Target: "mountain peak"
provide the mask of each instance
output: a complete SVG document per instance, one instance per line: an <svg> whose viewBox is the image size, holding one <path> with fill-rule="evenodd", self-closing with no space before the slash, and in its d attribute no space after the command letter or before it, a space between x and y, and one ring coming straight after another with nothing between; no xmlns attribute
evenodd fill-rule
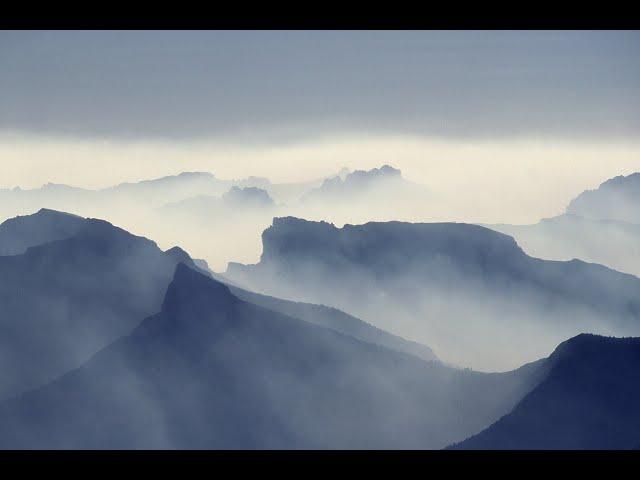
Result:
<svg viewBox="0 0 640 480"><path fill-rule="evenodd" d="M211 309L233 304L238 301L231 293L227 286L211 278L180 262L177 266L172 280L167 290L162 307L162 311L172 313L178 316L202 316Z"/></svg>
<svg viewBox="0 0 640 480"><path fill-rule="evenodd" d="M184 263L188 265L194 265L193 261L188 253L179 246L175 246L163 252L173 258L176 262L180 263Z"/></svg>
<svg viewBox="0 0 640 480"><path fill-rule="evenodd" d="M42 208L34 214L19 216L5 220L0 226L0 255L14 255L24 253L28 248L52 241L67 238L79 232L87 223L87 219L71 214L46 208Z"/></svg>
<svg viewBox="0 0 640 480"><path fill-rule="evenodd" d="M74 214L57 210L46 208L40 208L37 212L29 216L33 217L37 216L41 217L46 216L50 216L67 218L72 217L70 218L83 219L85 218Z"/></svg>

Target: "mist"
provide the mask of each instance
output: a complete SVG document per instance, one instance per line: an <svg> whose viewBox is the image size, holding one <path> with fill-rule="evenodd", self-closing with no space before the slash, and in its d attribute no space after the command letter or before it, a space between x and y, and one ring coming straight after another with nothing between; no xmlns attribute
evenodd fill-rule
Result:
<svg viewBox="0 0 640 480"><path fill-rule="evenodd" d="M278 215L291 214L299 217L343 223L363 223L370 220L441 221L526 224L562 213L570 200L587 188L593 188L606 178L635 171L640 164L639 148L633 144L593 144L526 140L503 142L460 142L414 137L383 137L338 138L281 145L245 145L204 142L134 141L130 142L31 137L22 135L4 136L0 145L3 170L2 182L5 188L37 188L49 182L90 189L101 189L123 182L134 182L190 171L212 172L216 177L230 183L215 193L220 196L236 181L250 176L266 178L274 185L269 191L274 201L283 207ZM208 252L203 244L201 228L181 230L179 237L163 230L144 215L132 212L129 206L92 209L78 200L60 206L73 213L107 219L154 239L167 248L176 244L194 248L196 255L205 258L219 271L229 261L251 263L260 256L260 245L255 235L268 226L270 219L259 221L236 235L230 230L224 233L236 247L223 252L213 247ZM303 194L346 167L351 170L376 168L386 164L399 168L406 181L421 185L430 196L414 199L397 197L377 202L385 208L369 208L366 203L343 205L339 201L316 205L296 205ZM55 204L24 206L19 202L3 202L2 211L4 218L33 212L39 207L56 208ZM181 195L180 200L202 193L195 190Z"/></svg>
<svg viewBox="0 0 640 480"><path fill-rule="evenodd" d="M254 31L17 31L0 33L0 448L298 449L303 448L439 448L498 439L489 445L637 446L640 344L637 339L605 339L586 333L616 337L640 337L640 33L619 31ZM596 433L583 443L583 424ZM546 425L546 434L535 436L537 425ZM567 423L557 422L560 403ZM602 424L615 426L602 435Z"/></svg>

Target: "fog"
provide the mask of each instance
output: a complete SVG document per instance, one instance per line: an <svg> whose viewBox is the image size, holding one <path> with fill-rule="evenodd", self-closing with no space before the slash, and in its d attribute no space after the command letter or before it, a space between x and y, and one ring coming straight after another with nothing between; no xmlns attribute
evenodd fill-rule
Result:
<svg viewBox="0 0 640 480"><path fill-rule="evenodd" d="M631 143L578 143L524 139L499 142L479 141L455 141L405 136L386 137L328 138L321 140L273 145L246 145L208 141L105 141L69 138L52 138L5 134L0 144L3 172L0 181L5 188L37 188L46 183L60 183L88 189L101 189L123 182L134 182L190 171L212 172L217 178L226 182L214 194L219 197L234 183L252 176L258 187L267 178L272 184L267 190L279 208L278 215L290 214L300 217L344 223L363 223L370 220L443 221L525 224L562 213L570 200L587 188L594 188L606 178L635 171L640 165L638 146ZM31 204L5 200L1 208L4 219L19 213L31 213L41 206L60 208L83 215L105 218L134 231L151 237L167 248L176 244L194 250L194 255L207 259L216 270L224 270L227 261L255 262L261 253L258 235L270 222L270 218L245 220L226 218L230 222L244 227L226 229L219 225L216 237L207 234L208 224L177 230L149 218L148 209L191 196L186 190L179 198L168 196L160 202L147 198L143 210L126 205L109 204L105 209L78 199L65 203ZM342 200L317 204L298 205L298 200L307 192L319 186L324 178L337 175L343 168L368 170L385 164L400 169L405 179L424 188L428 196L410 198L387 191L373 196L378 202L373 206L364 202L346 203ZM223 231L226 245L216 244ZM205 236L214 243L207 249ZM203 193L194 188L193 196Z"/></svg>
<svg viewBox="0 0 640 480"><path fill-rule="evenodd" d="M629 412L614 402L637 384L636 347L620 357L618 343L592 339L564 342L583 332L615 336L640 336L640 172L640 118L639 32L575 31L276 32L204 31L14 31L0 33L0 220L0 259L0 448L441 448L480 432L513 411L562 358L565 376L554 374L560 394L549 396L545 420L554 419L559 400L569 413L582 412L580 405L599 405L589 417L614 426ZM607 390L613 411L601 410L597 390ZM571 383L576 366L585 366L581 385ZM581 399L566 403L566 386ZM609 383L609 372L622 373L617 384ZM593 365L601 371L597 385L590 373ZM609 346L605 373L602 345Z"/></svg>
<svg viewBox="0 0 640 480"><path fill-rule="evenodd" d="M561 340L583 332L611 335L639 335L640 279L599 266L580 262L550 262L529 257L508 237L472 225L380 223L336 229L329 224L313 223L289 218L277 220L263 236L263 254L259 264L246 266L231 264L226 276L255 290L280 297L332 305L388 331L427 344L443 360L459 365L489 371L504 371L549 354Z"/></svg>
<svg viewBox="0 0 640 480"><path fill-rule="evenodd" d="M417 448L440 448L465 438L491 424L535 386L541 376L538 365L496 376L454 369L372 344L239 300L226 287L180 264L165 296L160 313L142 320L138 327L91 358L88 362L40 389L0 404L0 448Z"/></svg>

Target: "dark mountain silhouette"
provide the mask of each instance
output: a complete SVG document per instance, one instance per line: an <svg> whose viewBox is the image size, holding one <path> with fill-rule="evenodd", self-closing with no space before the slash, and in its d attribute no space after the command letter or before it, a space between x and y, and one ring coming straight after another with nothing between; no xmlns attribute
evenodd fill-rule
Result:
<svg viewBox="0 0 640 480"><path fill-rule="evenodd" d="M599 263L619 271L640 276L640 225L616 220L602 220L586 218L572 214L565 214L545 219L533 225L514 225L502 224L485 226L494 230L513 236L521 247L533 256L556 260L565 260L577 258L590 262Z"/></svg>
<svg viewBox="0 0 640 480"><path fill-rule="evenodd" d="M461 449L632 449L637 447L640 428L640 338L609 338L591 335L581 335L562 343L546 361L548 371L543 379L510 413L482 432L454 446Z"/></svg>
<svg viewBox="0 0 640 480"><path fill-rule="evenodd" d="M567 213L575 214L588 218L617 220L634 223L640 223L640 172L625 176L618 176L604 182L596 190L587 190L571 201L567 209Z"/></svg>
<svg viewBox="0 0 640 480"><path fill-rule="evenodd" d="M575 260L565 262L540 260L526 255L512 238L476 225L446 223L416 224L397 222L374 222L337 228L325 222L312 222L289 217L274 219L272 226L263 232L263 252L259 264L246 266L230 263L226 276L251 290L289 299L334 306L387 330L429 344L440 355L443 350L454 357L447 360L476 367L502 369L545 355L562 340L584 331L621 335L637 335L640 331L640 279L597 265Z"/></svg>
<svg viewBox="0 0 640 480"><path fill-rule="evenodd" d="M30 247L56 240L67 238L77 233L86 223L86 219L74 215L41 208L36 214L11 218L0 224L0 256L23 254Z"/></svg>
<svg viewBox="0 0 640 480"><path fill-rule="evenodd" d="M23 254L0 257L0 367L3 373L0 377L0 398L48 381L81 363L119 336L129 333L143 318L159 310L165 292L178 262L190 262L188 255L175 249L164 254L153 241L133 235L102 220L86 219L58 212L42 210L32 216L20 217L4 223L0 228L3 245L16 251L27 247Z"/></svg>
<svg viewBox="0 0 640 480"><path fill-rule="evenodd" d="M539 381L537 363L506 374L484 374L458 370L381 347L247 303L234 296L226 286L179 263L159 313L147 318L129 335L118 340L91 358L86 364L47 385L0 404L0 448L439 448L482 429L507 411Z"/></svg>

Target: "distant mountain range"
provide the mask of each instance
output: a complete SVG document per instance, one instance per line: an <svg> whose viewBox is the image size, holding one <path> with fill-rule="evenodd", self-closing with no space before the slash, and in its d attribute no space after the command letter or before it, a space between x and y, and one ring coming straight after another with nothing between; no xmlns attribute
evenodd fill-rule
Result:
<svg viewBox="0 0 640 480"><path fill-rule="evenodd" d="M408 215L412 215L418 205L426 206L432 199L431 193L423 186L406 180L402 175L401 171L388 165L366 171L358 170L326 179L319 187L309 191L302 197L297 209L291 213L330 219L341 222L373 217L380 220L395 219Z"/></svg>
<svg viewBox="0 0 640 480"><path fill-rule="evenodd" d="M372 169L368 171L360 170L349 172L344 175L338 175L324 180L321 186L307 193L303 199L306 201L325 201L329 199L348 199L355 196L365 194L380 188L384 188L401 186L406 182L402 177L401 171L388 165L383 165L382 167Z"/></svg>
<svg viewBox="0 0 640 480"><path fill-rule="evenodd" d="M594 190L587 190L571 201L567 209L567 213L578 215L586 218L616 220L633 223L640 224L640 172L625 176L620 176L607 180Z"/></svg>
<svg viewBox="0 0 640 480"><path fill-rule="evenodd" d="M494 230L512 235L525 250L532 255L552 260L565 260L576 258L605 265L620 271L640 276L640 172L627 176L618 176L603 183L596 190L587 190L570 202L565 214L542 220L534 225L510 225L506 224L484 225Z"/></svg>
<svg viewBox="0 0 640 480"><path fill-rule="evenodd" d="M124 183L102 189L94 190L54 184L47 184L40 188L23 190L18 188L7 190L0 190L0 200L11 202L26 211L32 211L44 207L52 209L94 211L113 210L125 206L131 208L140 208L141 204L146 208L157 206L199 195L221 195L235 185L235 181L221 180L216 178L213 174L206 172L184 172L177 175L131 183ZM10 209L10 205L4 205L3 210Z"/></svg>
<svg viewBox="0 0 640 480"><path fill-rule="evenodd" d="M234 186L220 197L208 195L200 195L176 202L166 204L160 208L160 214L167 214L180 215L193 218L201 221L206 220L210 220L215 216L233 215L238 209L245 210L252 210L255 212L263 212L272 213L275 203L266 190L255 187L240 187Z"/></svg>
<svg viewBox="0 0 640 480"><path fill-rule="evenodd" d="M101 189L89 189L60 184L48 183L39 188L29 189L14 188L10 189L0 189L0 199L3 203L1 212L7 215L30 212L42 208L69 210L103 208L106 201L112 209L119 206L139 206L143 204L147 209L202 196L209 197L219 197L228 192L233 196L237 194L232 191L235 186L247 191L243 196L249 195L253 188L263 190L271 197L281 202L295 202L306 192L320 186L324 179L295 183L272 183L269 179L253 176L234 180L220 179L210 172L183 172L179 174L135 182L127 182ZM14 212L17 207L20 211Z"/></svg>
<svg viewBox="0 0 640 480"><path fill-rule="evenodd" d="M597 265L575 260L564 262L540 260L526 255L511 237L474 225L447 223L417 224L390 222L349 225L339 228L325 222L314 222L289 217L274 219L272 226L263 233L263 253L257 265L230 264L226 274L232 280L253 290L285 298L334 306L392 332L428 343L439 356L455 363L488 369L505 369L545 355L562 340L584 331L606 334L633 335L640 333L640 279Z"/></svg>
<svg viewBox="0 0 640 480"><path fill-rule="evenodd" d="M154 238L160 245L169 246L177 243L207 260L218 269L222 269L229 259L242 262L253 261L259 254L259 235L270 223L274 216L292 215L353 221L376 211L376 218L382 220L396 217L411 218L410 211L425 203L425 189L402 178L400 171L386 165L378 169L352 172L344 168L329 180L322 178L299 182L275 183L266 178L252 176L240 179L221 179L209 172L187 172L155 179L123 183L111 187L94 190L56 184L47 184L40 188L24 190L19 188L0 190L0 219L29 214L42 208L71 212L77 215L101 218L119 225L136 234ZM331 187L333 181L342 184L339 196ZM319 201L301 201L309 195Z"/></svg>
<svg viewBox="0 0 640 480"><path fill-rule="evenodd" d="M513 410L487 429L453 447L461 449L578 449L625 450L637 448L640 444L640 338L608 338L591 335L580 335L561 344L539 367L547 371L538 385L519 402Z"/></svg>
<svg viewBox="0 0 640 480"><path fill-rule="evenodd" d="M501 224L485 226L494 230L513 236L521 247L531 255L554 260L566 260L577 258L590 262L599 263L623 272L640 276L640 225L617 220L585 218L574 214L564 214L559 216L546 219L532 225L515 225Z"/></svg>

